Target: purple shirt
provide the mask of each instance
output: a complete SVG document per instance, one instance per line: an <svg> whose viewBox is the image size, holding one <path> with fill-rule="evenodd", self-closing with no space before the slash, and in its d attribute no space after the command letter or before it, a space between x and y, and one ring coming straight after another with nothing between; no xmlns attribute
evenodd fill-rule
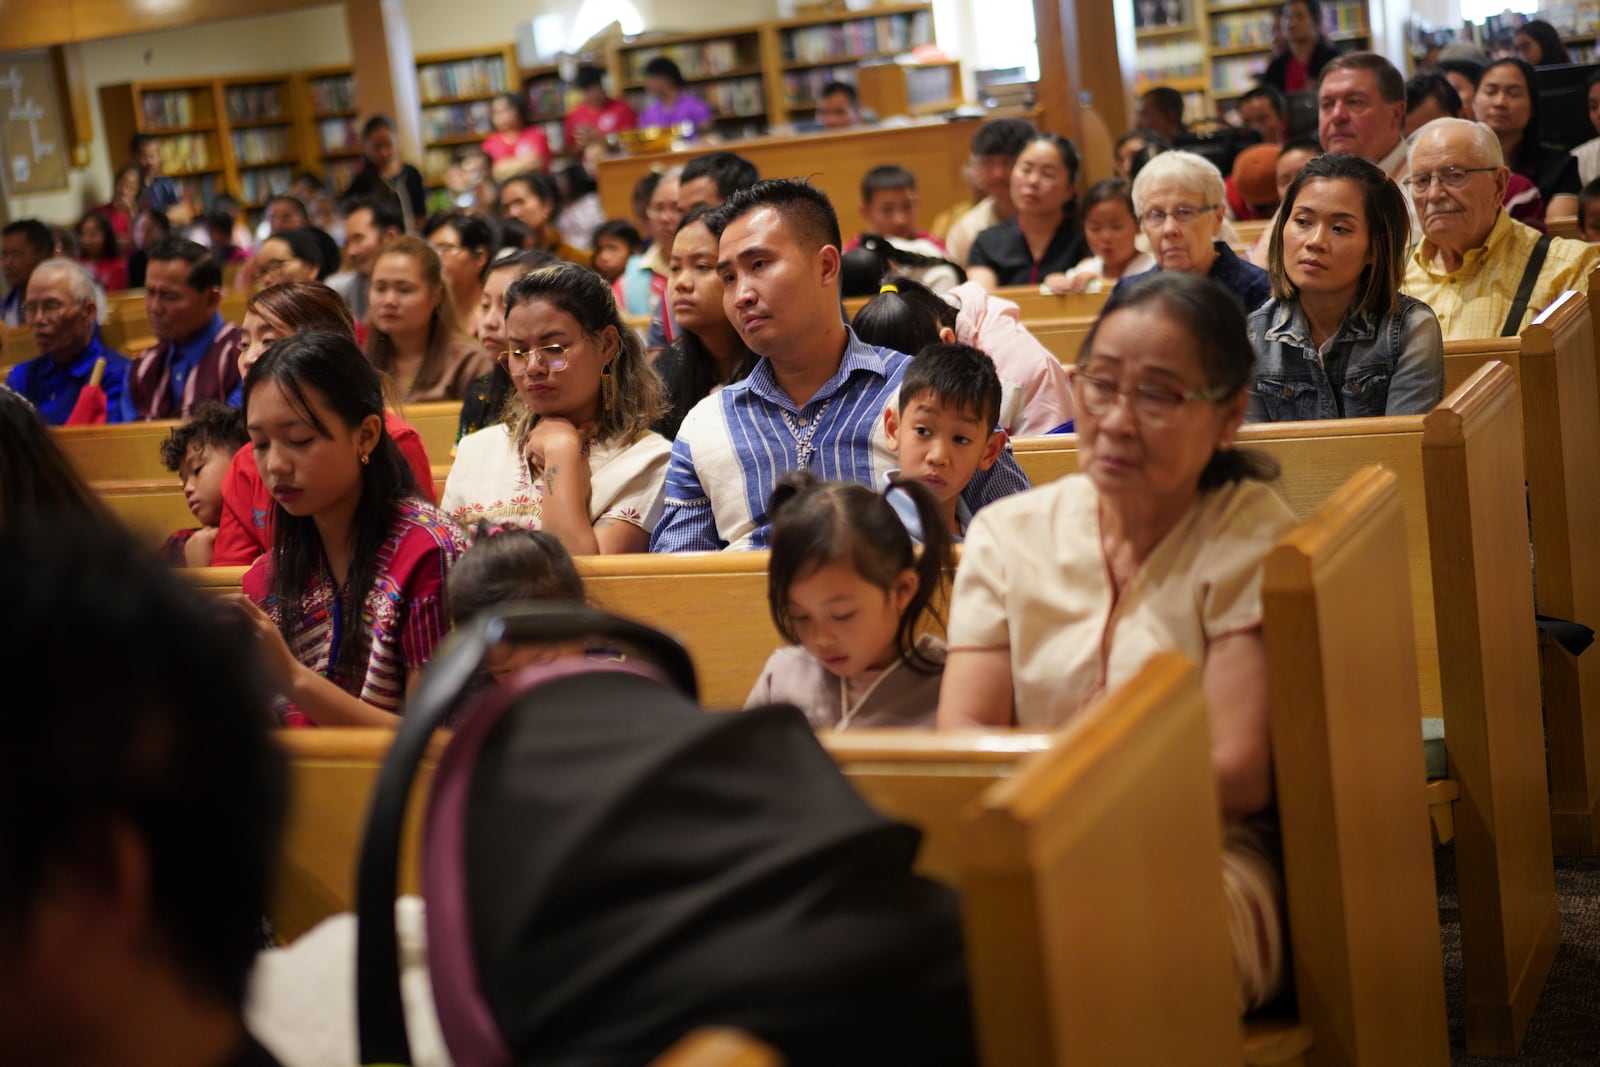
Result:
<svg viewBox="0 0 1600 1067"><path fill-rule="evenodd" d="M697 128L709 125L713 119L713 111L704 100L685 92L680 94L669 108L658 99L652 100L640 115L639 124L640 128L661 127L675 127L686 121L694 124Z"/></svg>

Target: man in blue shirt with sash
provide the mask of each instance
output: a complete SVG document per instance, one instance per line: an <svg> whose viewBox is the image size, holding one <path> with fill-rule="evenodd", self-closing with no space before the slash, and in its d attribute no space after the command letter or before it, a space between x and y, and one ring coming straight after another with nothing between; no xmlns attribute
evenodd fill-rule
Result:
<svg viewBox="0 0 1600 1067"><path fill-rule="evenodd" d="M63 259L48 259L35 268L28 281L23 309L38 357L12 369L5 384L29 400L49 425L64 425L75 408L82 388L89 382L96 361L104 357L106 364L100 384L106 396L106 422L122 422L122 397L129 361L121 354L105 346L98 332L96 290L91 274L78 263Z"/></svg>
<svg viewBox="0 0 1600 1067"><path fill-rule="evenodd" d="M783 472L807 468L821 478L877 486L898 462L887 446L883 414L896 403L899 383L911 356L862 343L843 321L840 300L840 229L828 197L804 180L767 180L738 192L709 221L720 234L718 272L724 283L724 311L748 347L761 358L749 377L701 401L686 416L673 447L665 493L665 511L652 536L651 551L666 552L769 547L768 498ZM977 473L962 495L970 510L1030 486L1008 449L990 470Z"/></svg>

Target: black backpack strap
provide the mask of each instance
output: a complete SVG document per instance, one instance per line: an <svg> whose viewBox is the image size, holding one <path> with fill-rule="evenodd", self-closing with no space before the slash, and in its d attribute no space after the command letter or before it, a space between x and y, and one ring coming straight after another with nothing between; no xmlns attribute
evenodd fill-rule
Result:
<svg viewBox="0 0 1600 1067"><path fill-rule="evenodd" d="M1519 332L1520 322L1526 311L1533 290L1546 258L1549 247L1553 238L1551 234L1542 234L1536 243L1529 256L1517 291L1500 336L1516 336Z"/></svg>

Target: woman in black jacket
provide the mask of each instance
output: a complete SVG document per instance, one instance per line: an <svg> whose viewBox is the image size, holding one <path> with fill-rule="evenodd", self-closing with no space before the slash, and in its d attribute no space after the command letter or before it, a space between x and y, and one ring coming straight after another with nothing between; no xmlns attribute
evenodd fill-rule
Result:
<svg viewBox="0 0 1600 1067"><path fill-rule="evenodd" d="M1275 57L1260 77L1260 84L1271 86L1286 94L1313 91L1323 67L1341 53L1323 36L1323 15L1320 0L1288 0L1280 10L1282 32L1288 47Z"/></svg>

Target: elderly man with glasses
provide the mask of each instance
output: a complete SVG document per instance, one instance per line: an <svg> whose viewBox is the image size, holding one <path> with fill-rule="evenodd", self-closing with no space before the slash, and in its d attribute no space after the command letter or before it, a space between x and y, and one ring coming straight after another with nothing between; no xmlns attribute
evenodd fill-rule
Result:
<svg viewBox="0 0 1600 1067"><path fill-rule="evenodd" d="M1510 175L1497 136L1483 124L1441 117L1419 130L1410 151L1410 177L1403 183L1412 197L1424 236L1408 259L1402 291L1432 306L1440 322L1445 340L1515 335L1565 289L1587 292L1587 275L1600 259L1600 252L1586 243L1547 236L1515 220L1501 206Z"/></svg>
<svg viewBox="0 0 1600 1067"><path fill-rule="evenodd" d="M103 344L97 328L97 294L93 278L81 264L65 259L47 259L35 268L27 282L23 311L38 357L11 369L5 384L31 401L48 424L64 425L73 414L83 387L90 382L96 362L106 360L100 383L108 405L103 421L119 422L123 420L122 397L130 362L125 356Z"/></svg>

